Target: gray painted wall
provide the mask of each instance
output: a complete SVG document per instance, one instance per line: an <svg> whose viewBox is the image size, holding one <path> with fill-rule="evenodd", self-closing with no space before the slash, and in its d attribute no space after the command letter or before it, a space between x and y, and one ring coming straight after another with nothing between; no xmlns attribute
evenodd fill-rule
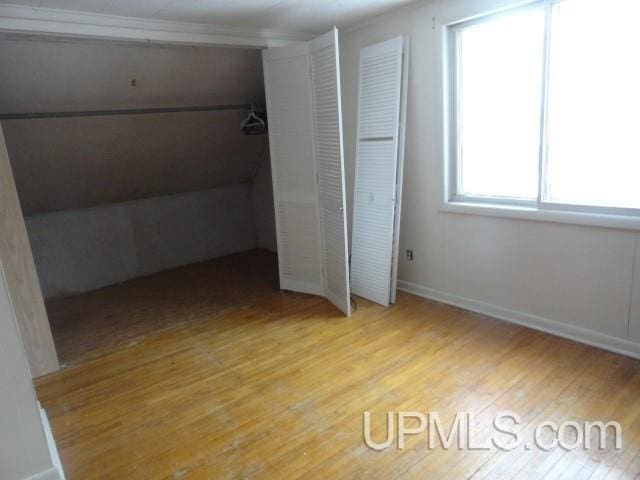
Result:
<svg viewBox="0 0 640 480"><path fill-rule="evenodd" d="M26 215L87 207L173 194L247 182L263 154L267 141L266 136L243 136L238 128L246 113L239 111L188 113L115 117L3 122L10 157L23 209Z"/></svg>
<svg viewBox="0 0 640 480"><path fill-rule="evenodd" d="M237 185L196 192L140 200L84 209L59 212L28 217L26 223L43 292L46 298L90 290L178 266L256 248L256 239L249 185Z"/></svg>
<svg viewBox="0 0 640 480"><path fill-rule="evenodd" d="M270 174L264 171L268 136L245 136L240 133L239 123L247 116L245 111L208 112L14 121L3 122L11 162L44 295L48 297L82 292L170 268L254 248L271 248L268 228L275 240ZM136 43L0 37L0 112L133 108L265 102L260 51L234 48L147 45Z"/></svg>
<svg viewBox="0 0 640 480"><path fill-rule="evenodd" d="M277 245L275 219L273 189L270 160L267 157L259 166L256 172L251 185L251 190L255 223L257 248L264 249L273 252L277 252Z"/></svg>
<svg viewBox="0 0 640 480"><path fill-rule="evenodd" d="M266 136L243 136L238 126L247 113L242 111L161 114L108 117L4 121L3 125L19 194L25 215L80 208L248 182L263 157L267 144ZM235 48L144 45L101 41L17 40L0 38L0 112L106 109L260 103L264 102L264 89L260 51ZM131 79L136 79L136 87L131 86Z"/></svg>

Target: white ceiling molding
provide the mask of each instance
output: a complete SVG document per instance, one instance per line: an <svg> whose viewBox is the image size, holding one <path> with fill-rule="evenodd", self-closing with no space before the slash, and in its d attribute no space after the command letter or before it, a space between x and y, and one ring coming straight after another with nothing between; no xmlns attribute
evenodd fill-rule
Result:
<svg viewBox="0 0 640 480"><path fill-rule="evenodd" d="M0 4L0 32L110 39L141 41L160 43L202 45L217 45L260 48L279 46L308 40L313 36L306 33L279 30L210 25L147 19L32 7L15 5Z"/></svg>

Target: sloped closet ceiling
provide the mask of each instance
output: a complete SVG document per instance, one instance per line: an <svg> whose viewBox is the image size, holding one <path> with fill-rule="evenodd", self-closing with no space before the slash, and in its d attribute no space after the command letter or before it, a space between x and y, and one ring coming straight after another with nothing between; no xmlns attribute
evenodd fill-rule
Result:
<svg viewBox="0 0 640 480"><path fill-rule="evenodd" d="M266 136L243 136L238 126L246 114L243 110L102 117L2 121L25 215L87 207L237 184L248 181L265 158L268 146ZM13 112L108 109L264 103L264 91L260 51L233 48L164 46L94 41L71 42L49 39L29 40L0 38L0 112Z"/></svg>

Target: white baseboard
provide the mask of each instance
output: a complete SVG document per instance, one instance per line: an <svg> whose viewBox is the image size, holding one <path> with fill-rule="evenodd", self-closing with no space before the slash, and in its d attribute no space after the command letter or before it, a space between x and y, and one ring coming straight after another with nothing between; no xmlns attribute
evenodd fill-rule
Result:
<svg viewBox="0 0 640 480"><path fill-rule="evenodd" d="M65 480L65 476L60 458L47 415L45 411L38 402L38 406L40 411L41 420L50 454L51 461L53 466L51 468L32 477L28 480Z"/></svg>
<svg viewBox="0 0 640 480"><path fill-rule="evenodd" d="M51 467L44 471L37 473L23 480L61 480L58 471L55 467Z"/></svg>
<svg viewBox="0 0 640 480"><path fill-rule="evenodd" d="M629 340L610 336L602 333L557 321L468 298L436 290L410 282L398 280L398 289L421 297L451 305L513 323L600 348L632 357L640 359L640 344Z"/></svg>

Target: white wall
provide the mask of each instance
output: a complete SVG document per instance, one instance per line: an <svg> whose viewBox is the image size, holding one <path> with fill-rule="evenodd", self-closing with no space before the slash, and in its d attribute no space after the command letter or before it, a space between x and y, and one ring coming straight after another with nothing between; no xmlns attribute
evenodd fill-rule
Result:
<svg viewBox="0 0 640 480"><path fill-rule="evenodd" d="M640 343L632 343L629 338L640 342L640 261L636 252L640 234L630 231L439 212L443 199L443 62L440 24L464 19L510 3L496 0L443 0L410 6L385 15L366 25L342 34L341 57L346 160L351 216L357 107L358 54L361 47L399 35L409 35L411 43L407 122L406 162L400 246L399 278L401 287L423 295L596 344L640 356ZM408 262L404 254L407 249L414 249L414 261ZM633 281L634 253L637 273Z"/></svg>
<svg viewBox="0 0 640 480"><path fill-rule="evenodd" d="M250 187L244 184L195 192L139 200L77 210L70 210L27 217L26 223L43 293L47 297L86 291L178 266L201 261L255 248L256 238Z"/></svg>
<svg viewBox="0 0 640 480"><path fill-rule="evenodd" d="M13 308L11 304L2 266L0 263L0 477L4 480L17 480L29 478L33 475L43 473L42 480L57 478L46 440L26 358L19 336Z"/></svg>

